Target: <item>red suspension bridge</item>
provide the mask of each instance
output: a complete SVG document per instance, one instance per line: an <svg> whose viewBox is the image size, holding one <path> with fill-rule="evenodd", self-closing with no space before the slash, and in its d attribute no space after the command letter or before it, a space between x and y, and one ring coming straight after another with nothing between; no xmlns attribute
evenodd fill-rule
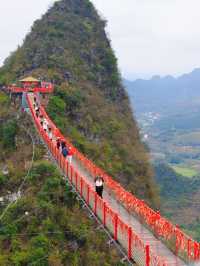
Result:
<svg viewBox="0 0 200 266"><path fill-rule="evenodd" d="M174 225L168 220L152 209L144 202L125 190L119 183L115 181L100 168L98 167L90 160L76 149L68 139L64 137L56 126L48 116L43 106L40 104L40 112L47 121L55 137L65 139L67 146L71 146L74 152L73 160L71 164L65 159L57 148L55 139L52 141L41 125L39 116L37 117L34 107L34 97L36 97L38 103L40 103L38 92L47 93L54 92L52 83L40 82L29 77L28 79L21 80L23 86L19 87L15 85L8 87L10 93L26 93L26 98L31 115L38 133L47 147L59 167L68 179L68 180L75 188L77 194L83 199L85 203L106 229L111 233L113 240L120 244L126 254L128 261L135 261L138 265L151 266L163 266L174 265L178 266L187 265L200 265L200 244L184 233L179 227ZM94 179L98 174L104 178L105 184L103 199L96 194L94 187Z"/></svg>

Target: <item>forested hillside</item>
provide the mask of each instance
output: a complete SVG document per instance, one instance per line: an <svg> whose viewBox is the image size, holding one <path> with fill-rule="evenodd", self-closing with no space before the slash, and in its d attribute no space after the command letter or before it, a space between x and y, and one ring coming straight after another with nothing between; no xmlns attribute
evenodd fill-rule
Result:
<svg viewBox="0 0 200 266"><path fill-rule="evenodd" d="M106 22L100 18L92 4L87 0L63 0L58 2L40 19L35 22L30 33L25 39L23 45L6 60L4 66L0 70L0 84L7 84L27 75L31 75L53 81L56 85L56 92L49 100L48 111L55 122L67 136L70 136L74 144L82 151L130 190L154 205L158 203L155 184L152 178L152 171L148 161L148 157L140 140L136 123L133 118L127 95L122 86L116 60L104 30Z"/></svg>
<svg viewBox="0 0 200 266"><path fill-rule="evenodd" d="M97 266L106 265L125 265L120 263L120 257L115 248L107 249L106 245L107 237L103 232L97 229L97 225L88 217L87 212L82 209L80 203L76 200L76 196L71 191L56 168L47 158L47 151L43 146L38 143L38 138L29 116L21 112L19 102L14 105L4 93L0 93L0 102L1 106L0 113L0 183L0 266L27 265L35 265L40 266L53 265L93 265Z"/></svg>

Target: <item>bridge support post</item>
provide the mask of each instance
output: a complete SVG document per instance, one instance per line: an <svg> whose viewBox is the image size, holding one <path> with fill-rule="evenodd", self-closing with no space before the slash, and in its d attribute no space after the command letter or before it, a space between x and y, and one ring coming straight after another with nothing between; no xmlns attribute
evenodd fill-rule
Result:
<svg viewBox="0 0 200 266"><path fill-rule="evenodd" d="M150 249L149 245L146 245L145 249L146 253L146 266L150 266Z"/></svg>
<svg viewBox="0 0 200 266"><path fill-rule="evenodd" d="M60 168L61 168L62 155L60 154L59 153L58 163Z"/></svg>
<svg viewBox="0 0 200 266"><path fill-rule="evenodd" d="M95 193L95 197L94 208L94 213L96 216L97 212L97 202L98 198L97 197L97 193Z"/></svg>
<svg viewBox="0 0 200 266"><path fill-rule="evenodd" d="M132 229L130 226L128 229L128 259L131 259L132 257Z"/></svg>
<svg viewBox="0 0 200 266"><path fill-rule="evenodd" d="M191 258L191 250L190 246L191 242L191 239L188 239L187 248L187 252L188 258Z"/></svg>
<svg viewBox="0 0 200 266"><path fill-rule="evenodd" d="M199 260L199 244L200 243L196 242L194 244L194 259L195 261Z"/></svg>
<svg viewBox="0 0 200 266"><path fill-rule="evenodd" d="M71 164L70 167L70 182L73 183L72 180L73 182L73 168Z"/></svg>
<svg viewBox="0 0 200 266"><path fill-rule="evenodd" d="M90 188L88 184L87 189L87 199L86 202L88 206L89 204L89 200L90 192Z"/></svg>
<svg viewBox="0 0 200 266"><path fill-rule="evenodd" d="M69 162L67 160L66 167L66 174L69 179Z"/></svg>
<svg viewBox="0 0 200 266"><path fill-rule="evenodd" d="M116 241L118 238L118 216L116 213L114 221L114 240Z"/></svg>
<svg viewBox="0 0 200 266"><path fill-rule="evenodd" d="M78 191L78 173L76 171L75 178L75 183L76 191Z"/></svg>
<svg viewBox="0 0 200 266"><path fill-rule="evenodd" d="M103 205L103 225L105 228L106 224L106 202L104 202Z"/></svg>
<svg viewBox="0 0 200 266"><path fill-rule="evenodd" d="M82 198L83 195L83 180L81 176L80 185L80 194Z"/></svg>

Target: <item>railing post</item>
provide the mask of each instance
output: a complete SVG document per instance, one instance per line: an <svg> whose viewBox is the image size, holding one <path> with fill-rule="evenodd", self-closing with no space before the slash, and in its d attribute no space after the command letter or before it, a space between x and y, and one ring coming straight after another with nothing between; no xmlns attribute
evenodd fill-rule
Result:
<svg viewBox="0 0 200 266"><path fill-rule="evenodd" d="M97 212L97 202L98 198L97 197L97 193L95 193L94 206L94 212L95 216Z"/></svg>
<svg viewBox="0 0 200 266"><path fill-rule="evenodd" d="M52 155L53 153L53 144L51 139L50 141L50 148Z"/></svg>
<svg viewBox="0 0 200 266"><path fill-rule="evenodd" d="M114 240L117 240L118 238L118 216L119 215L115 214L114 225Z"/></svg>
<svg viewBox="0 0 200 266"><path fill-rule="evenodd" d="M73 180L73 168L71 164L70 166L70 180L72 184L73 182L72 183Z"/></svg>
<svg viewBox="0 0 200 266"><path fill-rule="evenodd" d="M80 186L80 194L82 198L83 195L83 180L81 176L81 180L80 183L81 181Z"/></svg>
<svg viewBox="0 0 200 266"><path fill-rule="evenodd" d="M53 140L51 141L52 145L52 152L54 159L55 157L55 147L53 143Z"/></svg>
<svg viewBox="0 0 200 266"><path fill-rule="evenodd" d="M176 225L175 232L175 251L177 256L179 252L179 238L178 240L179 227L180 226Z"/></svg>
<svg viewBox="0 0 200 266"><path fill-rule="evenodd" d="M69 179L69 162L67 160L67 170L66 168L67 173L66 174Z"/></svg>
<svg viewBox="0 0 200 266"><path fill-rule="evenodd" d="M146 245L145 249L146 257L146 266L150 266L150 249L149 245Z"/></svg>
<svg viewBox="0 0 200 266"><path fill-rule="evenodd" d="M187 252L188 258L191 258L191 251L190 247L191 239L188 239L187 248Z"/></svg>
<svg viewBox="0 0 200 266"><path fill-rule="evenodd" d="M66 159L65 161L64 165L64 169L63 170L65 175L67 175L66 171L67 163L68 163Z"/></svg>
<svg viewBox="0 0 200 266"><path fill-rule="evenodd" d="M63 170L63 164L64 158L65 157L61 156L61 170Z"/></svg>
<svg viewBox="0 0 200 266"><path fill-rule="evenodd" d="M103 205L103 224L105 228L106 225L106 202L104 202Z"/></svg>
<svg viewBox="0 0 200 266"><path fill-rule="evenodd" d="M61 164L62 154L60 152L58 160L59 166L61 169Z"/></svg>
<svg viewBox="0 0 200 266"><path fill-rule="evenodd" d="M128 229L128 258L131 259L132 257L132 229L130 226Z"/></svg>
<svg viewBox="0 0 200 266"><path fill-rule="evenodd" d="M56 158L56 152L57 148L55 144L54 145L54 158Z"/></svg>
<svg viewBox="0 0 200 266"><path fill-rule="evenodd" d="M77 192L78 190L78 173L76 171L75 178L75 186Z"/></svg>
<svg viewBox="0 0 200 266"><path fill-rule="evenodd" d="M89 199L90 193L90 188L88 184L87 187L87 198L86 202L88 206L89 204L89 203L90 197Z"/></svg>
<svg viewBox="0 0 200 266"><path fill-rule="evenodd" d="M196 242L194 242L194 261L197 261L199 258L199 244Z"/></svg>
<svg viewBox="0 0 200 266"><path fill-rule="evenodd" d="M59 155L59 151L56 146L56 161L58 162Z"/></svg>
<svg viewBox="0 0 200 266"><path fill-rule="evenodd" d="M65 169L66 158L63 157L63 162L62 167L63 173Z"/></svg>

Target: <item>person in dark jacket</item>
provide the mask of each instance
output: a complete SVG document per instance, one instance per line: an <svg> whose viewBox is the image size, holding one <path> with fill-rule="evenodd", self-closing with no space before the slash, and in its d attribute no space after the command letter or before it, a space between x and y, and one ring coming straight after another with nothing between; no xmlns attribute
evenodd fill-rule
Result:
<svg viewBox="0 0 200 266"><path fill-rule="evenodd" d="M60 143L60 138L57 138L56 142L56 146L58 150L60 150L61 142Z"/></svg>
<svg viewBox="0 0 200 266"><path fill-rule="evenodd" d="M61 148L64 149L62 148L66 147L66 143L65 140L62 140L61 143Z"/></svg>
<svg viewBox="0 0 200 266"><path fill-rule="evenodd" d="M43 128L43 126L44 119L43 115L40 115L40 123Z"/></svg>
<svg viewBox="0 0 200 266"><path fill-rule="evenodd" d="M37 106L35 110L37 118L39 117L40 112L40 108Z"/></svg>
<svg viewBox="0 0 200 266"><path fill-rule="evenodd" d="M53 139L53 135L51 127L49 127L48 130L48 135L50 140L52 141Z"/></svg>
<svg viewBox="0 0 200 266"><path fill-rule="evenodd" d="M64 157L65 159L67 157L68 153L67 147L65 145L62 149L62 154Z"/></svg>
<svg viewBox="0 0 200 266"><path fill-rule="evenodd" d="M102 198L103 196L103 187L104 181L103 177L99 176L98 175L95 179L95 189L97 194Z"/></svg>

